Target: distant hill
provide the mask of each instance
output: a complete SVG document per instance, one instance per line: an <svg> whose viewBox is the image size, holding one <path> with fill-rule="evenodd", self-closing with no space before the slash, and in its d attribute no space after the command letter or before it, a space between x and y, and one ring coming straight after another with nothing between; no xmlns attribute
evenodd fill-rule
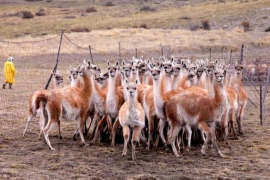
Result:
<svg viewBox="0 0 270 180"><path fill-rule="evenodd" d="M62 29L66 32L90 32L91 30L119 28L142 28L151 29L155 28L168 29L185 29L195 31L202 28L208 30L219 29L230 30L237 27L241 28L245 31L257 31L261 32L269 30L270 24L270 0L174 0L115 0L111 1L97 0L17 0L10 1L6 0L0 1L0 38L12 38L21 37L26 35L37 36L52 34L58 34Z"/></svg>

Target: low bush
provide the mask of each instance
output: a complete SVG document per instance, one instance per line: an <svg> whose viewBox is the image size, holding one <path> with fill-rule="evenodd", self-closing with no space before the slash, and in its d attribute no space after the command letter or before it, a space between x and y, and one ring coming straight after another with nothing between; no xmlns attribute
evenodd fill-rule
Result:
<svg viewBox="0 0 270 180"><path fill-rule="evenodd" d="M138 9L141 11L146 11L150 12L155 11L155 9L149 6L143 6Z"/></svg>
<svg viewBox="0 0 270 180"><path fill-rule="evenodd" d="M250 31L250 23L248 21L244 21L240 24L243 26L244 32Z"/></svg>
<svg viewBox="0 0 270 180"><path fill-rule="evenodd" d="M23 19L27 19L34 18L34 16L31 11L22 11L22 17Z"/></svg>
<svg viewBox="0 0 270 180"><path fill-rule="evenodd" d="M109 1L105 3L105 6L116 6L110 1Z"/></svg>
<svg viewBox="0 0 270 180"><path fill-rule="evenodd" d="M210 30L211 29L210 26L209 20L204 20L200 23L202 24L202 28L205 30Z"/></svg>
<svg viewBox="0 0 270 180"><path fill-rule="evenodd" d="M69 31L74 32L90 32L90 30L88 28L84 27L75 27L77 28L73 28Z"/></svg>
<svg viewBox="0 0 270 180"><path fill-rule="evenodd" d="M94 12L98 12L97 11L95 7L89 7L84 11L88 13Z"/></svg>

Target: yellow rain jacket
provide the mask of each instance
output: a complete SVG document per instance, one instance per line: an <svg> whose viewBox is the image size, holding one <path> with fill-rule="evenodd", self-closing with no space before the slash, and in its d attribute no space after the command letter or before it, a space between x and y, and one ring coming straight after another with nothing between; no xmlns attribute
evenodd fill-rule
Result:
<svg viewBox="0 0 270 180"><path fill-rule="evenodd" d="M13 84L15 80L14 79L16 72L16 70L13 62L7 61L4 65L4 70L5 82Z"/></svg>

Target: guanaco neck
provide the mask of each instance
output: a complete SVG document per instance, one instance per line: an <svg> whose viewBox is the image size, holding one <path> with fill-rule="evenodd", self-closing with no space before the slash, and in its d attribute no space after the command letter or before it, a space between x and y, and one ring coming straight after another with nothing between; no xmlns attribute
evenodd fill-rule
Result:
<svg viewBox="0 0 270 180"><path fill-rule="evenodd" d="M170 73L166 73L164 69L162 72L163 72L162 75L162 88L164 92L165 93L173 89L170 87L172 87L171 82L171 75Z"/></svg>
<svg viewBox="0 0 270 180"><path fill-rule="evenodd" d="M107 97L110 97L106 99L109 99L112 101L113 99L116 103L116 93L117 89L116 82L118 72L117 74L117 71L114 77L113 77L109 74L108 89Z"/></svg>
<svg viewBox="0 0 270 180"><path fill-rule="evenodd" d="M221 106L225 105L223 104L226 103L227 97L226 99L226 95L223 84L221 84L217 82L215 82L214 85L214 97L215 107Z"/></svg>
<svg viewBox="0 0 270 180"><path fill-rule="evenodd" d="M104 98L106 98L106 93L104 96L104 93L98 84L95 82L94 77L92 77L92 91L93 91L92 95L93 97L98 96Z"/></svg>
<svg viewBox="0 0 270 180"><path fill-rule="evenodd" d="M165 118L164 109L163 107L165 102L166 97L164 95L164 90L162 89L161 78L161 77L157 80L153 80L154 97L154 101L156 112L159 117L164 119Z"/></svg>
<svg viewBox="0 0 270 180"><path fill-rule="evenodd" d="M82 89L81 88L81 93L82 93L84 98L87 99L89 99L91 97L92 91L92 87L91 89L92 85L92 81L88 74L86 73L84 73L82 77L83 79L84 85Z"/></svg>
<svg viewBox="0 0 270 180"><path fill-rule="evenodd" d="M241 87L242 89L242 74L239 74L235 73L235 74L232 86L233 86L233 87L239 94Z"/></svg>
<svg viewBox="0 0 270 180"><path fill-rule="evenodd" d="M179 83L181 79L181 74L180 76L181 70L180 73L178 75L174 75L173 77L172 84L172 90L175 90L179 88Z"/></svg>
<svg viewBox="0 0 270 180"><path fill-rule="evenodd" d="M79 82L80 84L79 78L75 79L71 76L71 87L79 87Z"/></svg>

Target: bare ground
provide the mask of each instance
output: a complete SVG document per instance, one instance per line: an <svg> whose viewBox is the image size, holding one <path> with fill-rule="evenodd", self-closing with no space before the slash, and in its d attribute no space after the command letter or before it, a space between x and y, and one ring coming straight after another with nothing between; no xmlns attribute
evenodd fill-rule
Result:
<svg viewBox="0 0 270 180"><path fill-rule="evenodd" d="M76 123L61 123L61 130L63 139L58 139L57 127L55 127L50 139L55 151L51 151L45 143L44 139L38 141L39 127L37 118L31 125L24 138L22 134L27 117L19 112L26 108L19 107L17 108L12 107L12 101L10 101L10 106L0 113L0 179L270 179L270 172L268 171L270 163L269 139L269 119L264 121L263 127L260 125L258 108L256 108L249 102L247 106L243 124L244 128L244 135L240 136L238 140L229 140L233 149L233 153L231 153L222 140L218 140L221 151L227 156L224 158L219 158L213 148L208 150L206 156L202 156L200 150L201 146L193 146L190 152L184 152L180 158L176 158L173 154L171 150L166 150L162 147L157 148L153 148L148 152L143 145L136 149L137 161L132 161L131 156L131 147L128 148L128 153L126 157L121 157L123 144L118 143L115 147L111 147L109 143L93 144L86 146L81 146L80 141L73 141L72 137L76 127ZM17 94L18 99L25 99L19 94L20 90L18 86L16 90L10 91L1 89L2 99L10 93ZM249 97L255 101L254 92L254 88L246 87Z"/></svg>

